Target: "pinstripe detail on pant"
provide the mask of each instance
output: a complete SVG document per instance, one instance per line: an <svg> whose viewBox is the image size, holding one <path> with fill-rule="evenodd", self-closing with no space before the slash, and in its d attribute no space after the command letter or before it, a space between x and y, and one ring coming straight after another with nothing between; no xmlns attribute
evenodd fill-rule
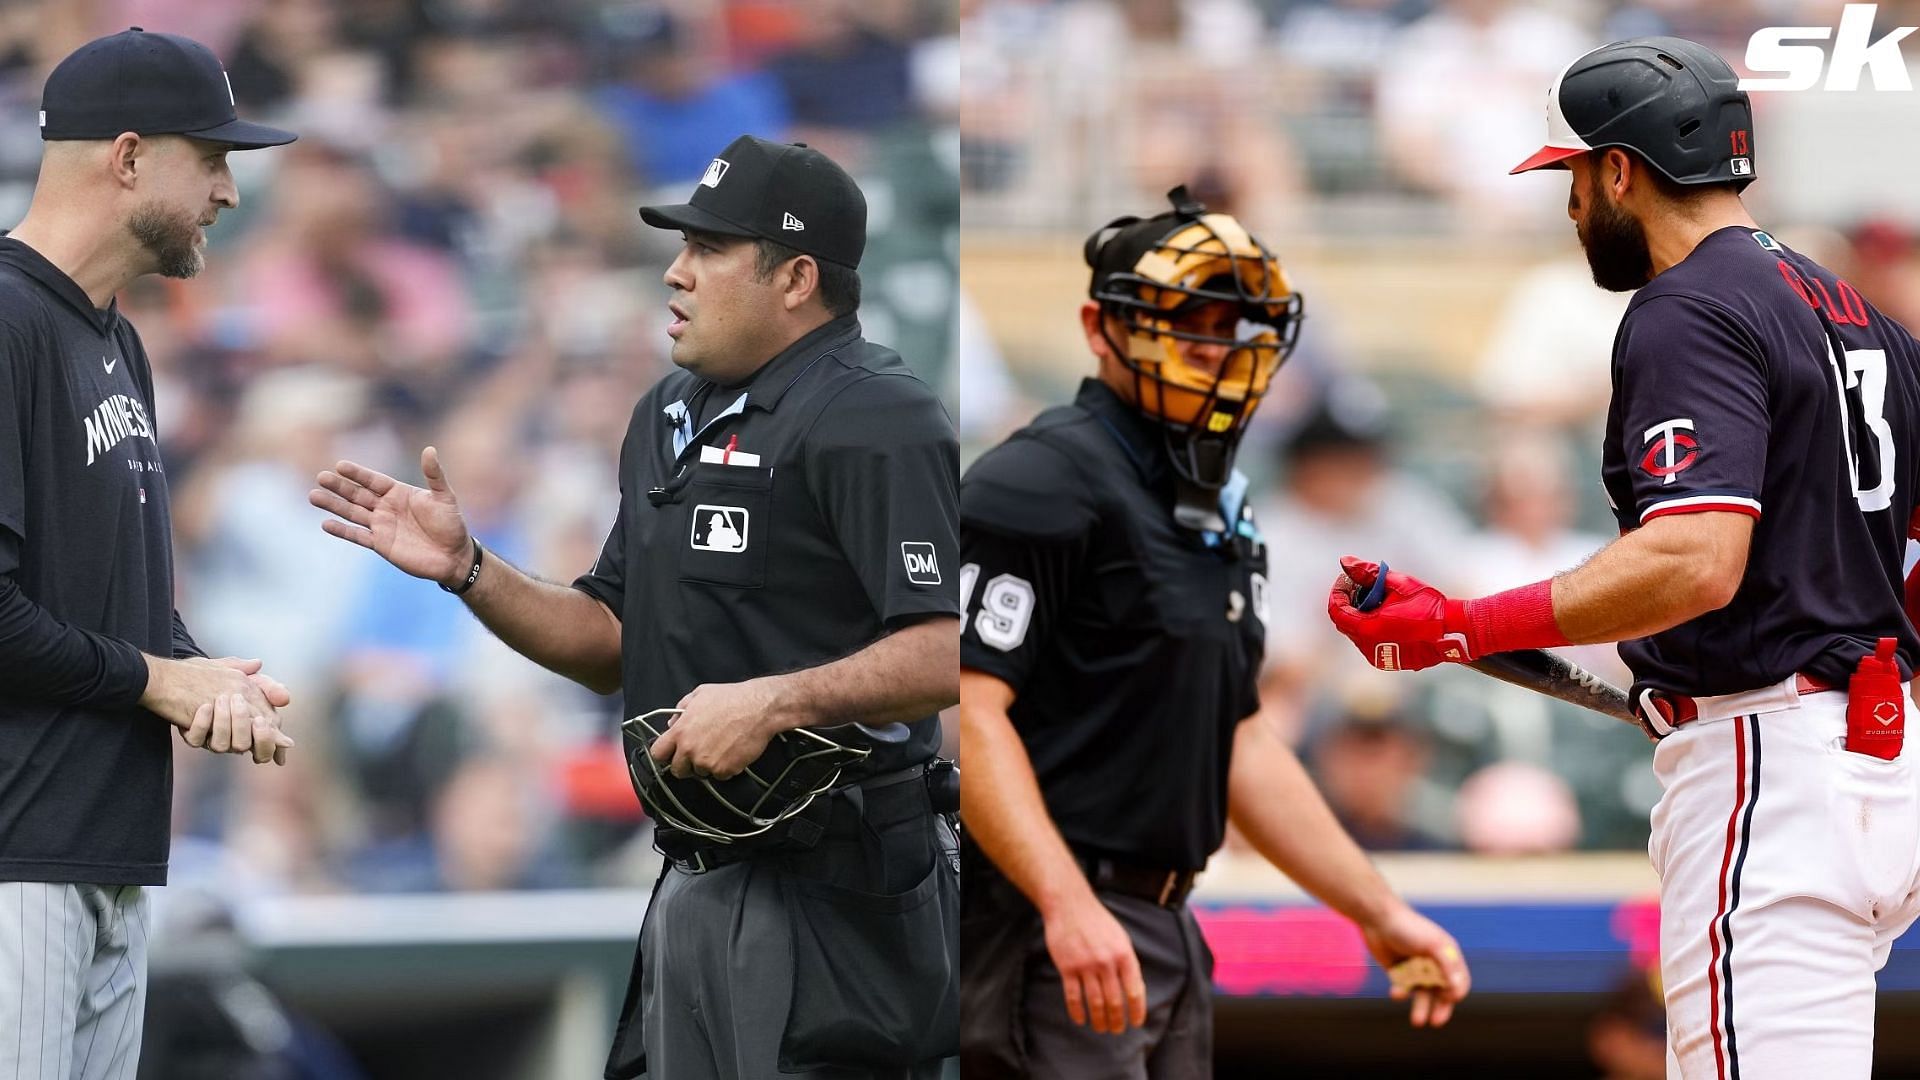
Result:
<svg viewBox="0 0 1920 1080"><path fill-rule="evenodd" d="M137 1067L145 1001L150 900L143 887L0 881L0 1080L133 1080Z"/></svg>

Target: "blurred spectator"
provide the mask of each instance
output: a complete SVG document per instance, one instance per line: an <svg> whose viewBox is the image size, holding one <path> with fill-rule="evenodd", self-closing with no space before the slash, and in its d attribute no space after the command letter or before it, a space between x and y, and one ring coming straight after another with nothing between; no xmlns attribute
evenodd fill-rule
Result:
<svg viewBox="0 0 1920 1080"><path fill-rule="evenodd" d="M1285 4L1277 26L1277 48L1289 62L1343 74L1375 75L1382 58L1404 26L1426 14L1431 6L1430 0L1298 0Z"/></svg>
<svg viewBox="0 0 1920 1080"><path fill-rule="evenodd" d="M1870 218L1856 223L1845 233L1846 245L1835 265L1836 274L1850 283L1876 308L1911 330L1920 326L1920 269L1915 266L1916 245L1913 229L1892 218Z"/></svg>
<svg viewBox="0 0 1920 1080"><path fill-rule="evenodd" d="M1651 985L1652 974L1635 971L1623 978L1619 985L1607 998L1588 1026L1587 1043L1590 1056L1602 1080L1663 1080L1668 1075L1666 1067L1666 1019L1664 1005Z"/></svg>
<svg viewBox="0 0 1920 1080"><path fill-rule="evenodd" d="M1574 465L1563 441L1548 433L1519 429L1502 438L1492 458L1483 508L1486 527L1469 541L1464 569L1458 577L1468 595L1483 595L1531 583L1578 566L1608 542L1606 537L1574 528Z"/></svg>
<svg viewBox="0 0 1920 1080"><path fill-rule="evenodd" d="M913 109L909 49L902 24L905 6L900 0L858 2L854 0L794 0L801 13L795 25L796 37L790 48L768 59L767 70L784 92L795 126L804 131L827 130L876 131L907 118Z"/></svg>
<svg viewBox="0 0 1920 1080"><path fill-rule="evenodd" d="M1610 392L1613 337L1632 294L1605 291L1594 284L1590 270L1582 258L1564 258L1527 270L1508 291L1474 376L1475 390L1506 422L1560 427L1581 438L1596 438L1604 420Z"/></svg>
<svg viewBox="0 0 1920 1080"><path fill-rule="evenodd" d="M1033 130L1044 119L1034 110L1044 74L1033 55L1042 50L1048 14L1044 5L1018 0L961 0L959 7L961 26L958 68L965 91L965 106L960 115L963 189L970 193L997 192L1011 187L1018 181L1033 155L1048 148L1036 144Z"/></svg>
<svg viewBox="0 0 1920 1080"><path fill-rule="evenodd" d="M1444 590L1457 589L1467 525L1462 515L1431 487L1392 467L1385 401L1373 385L1352 379L1335 385L1295 432L1283 450L1284 475L1272 500L1255 508L1271 553L1268 610L1277 614L1267 625L1268 674L1262 685L1263 703L1285 736L1296 731L1310 694L1337 694L1350 685L1378 684L1378 675L1325 620L1327 589L1338 573L1340 556L1353 555L1403 566Z"/></svg>
<svg viewBox="0 0 1920 1080"><path fill-rule="evenodd" d="M337 40L333 7L323 0L263 0L243 27L233 47L223 53L236 100L241 106L267 110L283 108L294 99L301 66L305 58L330 51Z"/></svg>
<svg viewBox="0 0 1920 1080"><path fill-rule="evenodd" d="M550 856L544 856L543 835L550 817L538 791L532 790L516 764L504 759L479 757L465 762L440 792L433 812L433 842L435 885L442 889L473 891L545 887L560 884Z"/></svg>
<svg viewBox="0 0 1920 1080"><path fill-rule="evenodd" d="M963 445L971 449L996 445L1039 409L1024 398L1010 376L999 351L974 306L963 291L960 297L957 321L956 376L959 380L958 398L967 403L958 418L958 429Z"/></svg>
<svg viewBox="0 0 1920 1080"><path fill-rule="evenodd" d="M1308 761L1314 779L1340 823L1363 849L1378 851L1440 849L1450 829L1422 819L1415 794L1429 763L1429 745L1423 732L1404 716L1390 710L1373 716L1363 711L1342 716L1310 743Z"/></svg>
<svg viewBox="0 0 1920 1080"><path fill-rule="evenodd" d="M1545 122L1545 93L1566 61L1597 44L1590 32L1546 7L1506 0L1443 0L1432 14L1404 29L1381 62L1378 89L1379 138L1386 158L1398 175L1413 188L1445 197L1460 214L1462 227L1501 232L1529 226L1563 199L1565 193L1548 184L1517 184L1507 171L1539 146Z"/></svg>
<svg viewBox="0 0 1920 1080"><path fill-rule="evenodd" d="M1506 856L1551 854L1572 850L1580 840L1582 828L1577 804L1565 781L1545 768L1520 762L1502 762L1480 769L1461 783L1455 803L1458 834L1467 850L1480 854Z"/></svg>
<svg viewBox="0 0 1920 1080"><path fill-rule="evenodd" d="M249 382L223 445L180 493L175 518L176 537L188 554L189 594L197 625L216 656L232 643L245 642L267 659L296 695L295 711L303 707L310 690L323 682L340 645L351 603L367 573L364 564L312 526L313 514L304 497L315 468L328 468L344 451L343 437L363 423L369 403L365 381L356 376L316 366L299 366L264 374Z"/></svg>
<svg viewBox="0 0 1920 1080"><path fill-rule="evenodd" d="M1247 0L1066 0L1045 36L1046 53L1036 58L1054 80L1040 90L1051 109L1072 120L1071 144L1081 155L1070 169L1036 174L1037 179L1087 217L1086 206L1135 205L1183 182L1212 209L1258 219L1279 212L1290 196L1304 188L1304 175L1276 112L1289 99L1271 84L1275 72L1256 52L1263 36L1258 12Z"/></svg>
<svg viewBox="0 0 1920 1080"><path fill-rule="evenodd" d="M471 312L456 265L444 254L393 236L383 222L390 199L364 164L323 144L302 139L277 180L274 217L266 223L245 267L247 294L267 357L278 363L329 363L372 379L407 385L421 398L436 397L470 340Z"/></svg>
<svg viewBox="0 0 1920 1080"><path fill-rule="evenodd" d="M626 140L634 175L647 187L677 187L701 178L716 147L711 132L730 131L777 139L784 137L788 123L787 91L779 80L766 72L729 72L716 38L718 27L678 15L665 6L643 5L609 11L605 17L609 34L607 47L617 68L618 80L599 91L597 102Z"/></svg>

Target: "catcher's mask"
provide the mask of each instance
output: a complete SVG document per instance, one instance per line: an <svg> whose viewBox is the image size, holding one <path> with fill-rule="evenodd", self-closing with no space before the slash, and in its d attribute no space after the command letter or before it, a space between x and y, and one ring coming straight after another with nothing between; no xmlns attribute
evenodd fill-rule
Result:
<svg viewBox="0 0 1920 1080"><path fill-rule="evenodd" d="M1101 332L1120 361L1135 375L1134 406L1165 429L1171 459L1183 490L1175 514L1189 527L1223 529L1217 508L1218 493L1230 477L1236 447L1277 370L1295 347L1303 300L1294 292L1278 259L1233 216L1209 212L1180 185L1167 193L1174 209L1151 218L1121 217L1098 230L1087 239L1083 255L1093 271L1089 294L1101 308ZM1216 304L1230 304L1234 327L1223 333L1218 317L1196 330L1196 318ZM1195 346L1224 346L1228 351L1216 370L1188 358ZM1114 340L1108 318L1124 326L1125 342Z"/></svg>
<svg viewBox="0 0 1920 1080"><path fill-rule="evenodd" d="M632 718L622 723L632 784L646 809L660 824L717 844L730 844L758 838L803 810L837 783L844 768L867 757L871 750L849 746L807 728L776 733L761 756L739 774L723 780L699 777L677 778L650 755L650 748L682 710L663 707Z"/></svg>

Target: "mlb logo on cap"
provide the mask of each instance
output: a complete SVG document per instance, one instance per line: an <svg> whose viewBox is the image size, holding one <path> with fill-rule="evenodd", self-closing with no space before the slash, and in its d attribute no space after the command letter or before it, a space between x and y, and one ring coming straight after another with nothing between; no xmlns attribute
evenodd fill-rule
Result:
<svg viewBox="0 0 1920 1080"><path fill-rule="evenodd" d="M769 240L823 261L857 269L866 241L866 199L850 175L820 151L801 144L781 144L745 134L727 145L710 165L686 204L640 207L641 218L656 228Z"/></svg>

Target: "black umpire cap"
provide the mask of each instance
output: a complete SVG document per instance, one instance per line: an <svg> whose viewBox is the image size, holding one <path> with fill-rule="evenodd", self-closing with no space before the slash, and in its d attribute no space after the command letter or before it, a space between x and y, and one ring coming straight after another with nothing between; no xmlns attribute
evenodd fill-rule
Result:
<svg viewBox="0 0 1920 1080"><path fill-rule="evenodd" d="M138 26L84 44L58 64L46 80L40 114L40 135L46 141L112 139L127 131L143 135L178 134L231 145L235 149L254 149L294 142L295 133L238 119L230 82L219 60L208 47L183 36L145 31Z"/></svg>
<svg viewBox="0 0 1920 1080"><path fill-rule="evenodd" d="M866 237L866 200L852 178L826 155L803 144L780 144L746 134L734 140L711 162L687 204L642 207L639 212L646 223L657 228L699 231L734 236L763 238L850 269L858 268Z"/></svg>

